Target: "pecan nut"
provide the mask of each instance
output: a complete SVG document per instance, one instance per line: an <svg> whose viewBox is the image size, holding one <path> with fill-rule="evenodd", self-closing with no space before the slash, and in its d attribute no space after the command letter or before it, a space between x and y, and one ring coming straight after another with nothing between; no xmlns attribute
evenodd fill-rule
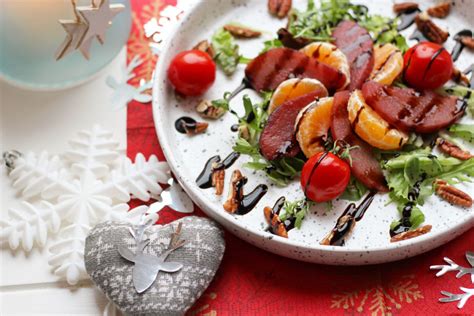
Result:
<svg viewBox="0 0 474 316"><path fill-rule="evenodd" d="M449 36L449 32L446 31L437 26L428 16L426 13L421 13L416 16L415 21L418 29L425 37L431 41L436 43L441 44L445 42Z"/></svg>
<svg viewBox="0 0 474 316"><path fill-rule="evenodd" d="M413 230L409 231L398 234L392 237L390 241L392 242L396 242L408 239L414 238L427 233L431 231L432 227L431 225L426 225Z"/></svg>
<svg viewBox="0 0 474 316"><path fill-rule="evenodd" d="M341 239L351 232L353 229L356 223L354 217L351 215L347 214L339 218L335 227L331 231L320 243L322 245L334 245L337 243L341 242ZM339 234L336 235L337 231ZM343 233L340 232L343 231Z"/></svg>
<svg viewBox="0 0 474 316"><path fill-rule="evenodd" d="M470 195L455 187L450 185L445 181L437 179L434 183L435 189L436 194L448 202L452 204L468 208L472 206L473 201Z"/></svg>
<svg viewBox="0 0 474 316"><path fill-rule="evenodd" d="M264 214L267 221L270 226L271 231L275 234L282 237L287 238L288 238L288 234L287 230L285 226L281 220L278 214L275 213L271 207L265 207L264 210Z"/></svg>
<svg viewBox="0 0 474 316"><path fill-rule="evenodd" d="M221 116L225 114L225 109L223 108L214 106L209 100L203 100L196 106L196 110L201 117L211 119L217 119L221 117Z"/></svg>
<svg viewBox="0 0 474 316"><path fill-rule="evenodd" d="M261 32L244 26L232 24L225 24L223 28L234 36L238 38L255 38L260 36Z"/></svg>
<svg viewBox="0 0 474 316"><path fill-rule="evenodd" d="M268 0L268 9L271 14L276 16L280 18L286 17L292 6L292 0Z"/></svg>
<svg viewBox="0 0 474 316"><path fill-rule="evenodd" d="M465 74L456 67L453 67L453 72L451 78L454 82L467 86L471 85L470 84L470 80L466 74Z"/></svg>
<svg viewBox="0 0 474 316"><path fill-rule="evenodd" d="M474 157L474 156L467 151L466 151L462 149L458 146L442 138L438 138L436 141L436 145L437 143L439 149L444 153L451 156L452 157L462 160L468 160Z"/></svg>
<svg viewBox="0 0 474 316"><path fill-rule="evenodd" d="M230 187L228 197L223 206L224 210L228 212L233 214L238 211L243 198L243 185L247 182L247 178L243 176L239 169L233 171L230 183Z"/></svg>
<svg viewBox="0 0 474 316"><path fill-rule="evenodd" d="M212 58L214 58L215 54L215 52L212 46L209 42L208 40L203 40L201 41L192 48L198 50L205 52Z"/></svg>
<svg viewBox="0 0 474 316"><path fill-rule="evenodd" d="M215 187L215 194L220 196L223 192L224 186L225 173L225 169L222 163L213 163L212 168L212 177L211 175L212 182L212 186Z"/></svg>
<svg viewBox="0 0 474 316"><path fill-rule="evenodd" d="M459 39L462 44L470 49L474 49L474 38L469 36L460 36L460 39Z"/></svg>
<svg viewBox="0 0 474 316"><path fill-rule="evenodd" d="M417 3L413 2L404 2L400 3L397 3L393 5L393 9L394 13L398 14L406 12L410 12L419 9L419 7Z"/></svg>
<svg viewBox="0 0 474 316"><path fill-rule="evenodd" d="M194 124L183 124L182 126L184 130L187 135L195 135L203 133L207 130L208 126L208 123L204 122L197 122Z"/></svg>
<svg viewBox="0 0 474 316"><path fill-rule="evenodd" d="M450 12L451 4L449 1L446 1L429 8L427 11L428 15L438 18L442 18L446 17L449 13Z"/></svg>

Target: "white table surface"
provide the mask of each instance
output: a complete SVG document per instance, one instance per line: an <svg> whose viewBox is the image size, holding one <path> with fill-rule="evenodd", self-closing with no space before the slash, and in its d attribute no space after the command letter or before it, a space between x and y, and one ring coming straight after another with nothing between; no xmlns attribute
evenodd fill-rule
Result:
<svg viewBox="0 0 474 316"><path fill-rule="evenodd" d="M34 92L18 89L0 81L0 152L10 149L16 149L22 152L31 151L39 152L43 150L53 153L62 153L67 147L67 141L75 136L78 131L92 128L96 123L113 132L116 139L122 144L121 148L126 149L126 109L113 110L110 101L112 90L105 84L105 78L109 75L120 78L121 72L120 67L124 65L126 56L124 49L112 63L103 70L96 78L81 86L58 92ZM47 261L47 246L42 250L35 249L27 255L20 249L12 253L6 244L1 246L0 253L0 315L72 315L98 315L102 313L107 303L106 298L88 280L80 281L79 286L71 287L52 273ZM0 216L4 216L9 207L16 205L19 201L11 187L3 163L0 169L1 201Z"/></svg>

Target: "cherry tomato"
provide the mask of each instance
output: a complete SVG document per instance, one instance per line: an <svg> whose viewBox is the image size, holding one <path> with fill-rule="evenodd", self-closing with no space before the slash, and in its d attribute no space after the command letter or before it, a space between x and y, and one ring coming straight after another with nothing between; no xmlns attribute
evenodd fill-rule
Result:
<svg viewBox="0 0 474 316"><path fill-rule="evenodd" d="M348 164L340 158L333 154L321 152L316 154L309 159L305 164L302 171L301 181L301 185L306 197L315 202L325 202L334 199L343 193L349 182L350 178L350 168Z"/></svg>
<svg viewBox="0 0 474 316"><path fill-rule="evenodd" d="M435 89L440 87L446 83L451 77L453 69L453 64L451 56L443 47L435 43L429 42L422 42L410 48L404 55L404 79L412 87L420 89Z"/></svg>
<svg viewBox="0 0 474 316"><path fill-rule="evenodd" d="M196 96L202 94L208 90L215 80L216 70L216 66L213 60L207 53L197 50L188 50L177 54L172 60L168 69L168 78L178 93L188 96Z"/></svg>

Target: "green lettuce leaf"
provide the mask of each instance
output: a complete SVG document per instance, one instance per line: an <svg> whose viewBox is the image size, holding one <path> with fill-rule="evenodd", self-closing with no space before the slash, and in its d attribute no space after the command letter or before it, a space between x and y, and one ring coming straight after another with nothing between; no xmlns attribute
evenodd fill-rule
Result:
<svg viewBox="0 0 474 316"><path fill-rule="evenodd" d="M227 31L222 28L215 32L211 39L213 47L215 51L215 55L214 59L226 75L232 75L235 71L240 59L239 50L239 46L235 42L233 36Z"/></svg>
<svg viewBox="0 0 474 316"><path fill-rule="evenodd" d="M474 143L474 124L454 124L449 128L449 132L458 137L462 138L471 143Z"/></svg>

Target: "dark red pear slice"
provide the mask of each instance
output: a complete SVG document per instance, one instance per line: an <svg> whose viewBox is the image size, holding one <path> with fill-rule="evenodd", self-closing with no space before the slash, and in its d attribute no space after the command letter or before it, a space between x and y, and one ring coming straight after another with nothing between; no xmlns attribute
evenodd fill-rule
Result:
<svg viewBox="0 0 474 316"><path fill-rule="evenodd" d="M372 108L384 119L390 124L401 130L408 132L427 133L431 133L436 132L453 124L463 113L457 109L457 98L450 96L443 96L431 90L425 90L418 93L413 89L382 85L376 82L370 81L363 85L362 91L366 102Z"/></svg>
<svg viewBox="0 0 474 316"><path fill-rule="evenodd" d="M341 140L351 146L359 146L350 151L352 162L351 169L352 175L356 178L369 189L383 192L387 192L388 188L379 162L376 160L372 151L372 147L359 138L353 131L348 116L347 105L350 95L350 91L341 91L334 94L334 101L332 109L331 121L331 133L334 140Z"/></svg>
<svg viewBox="0 0 474 316"><path fill-rule="evenodd" d="M319 80L329 91L333 91L345 84L345 75L341 72L332 67L320 62L313 58L310 58L303 53L299 51L287 48L275 48L259 55L248 64L245 71L246 78L251 87L258 92L275 90L280 83L290 78L311 78Z"/></svg>
<svg viewBox="0 0 474 316"><path fill-rule="evenodd" d="M355 22L353 21L346 20L339 23L333 31L332 36L335 40L335 44L346 56L348 60L350 68L350 83L348 87L349 90L360 89L362 85L369 77L374 65L373 42L371 37L367 30Z"/></svg>
<svg viewBox="0 0 474 316"><path fill-rule="evenodd" d="M298 154L300 150L298 143L295 136L295 122L298 115L301 110L310 103L314 101L319 97L325 96L324 91L315 91L287 101L278 107L269 117L267 123L262 132L259 142L261 154L269 161L284 157L292 157Z"/></svg>

